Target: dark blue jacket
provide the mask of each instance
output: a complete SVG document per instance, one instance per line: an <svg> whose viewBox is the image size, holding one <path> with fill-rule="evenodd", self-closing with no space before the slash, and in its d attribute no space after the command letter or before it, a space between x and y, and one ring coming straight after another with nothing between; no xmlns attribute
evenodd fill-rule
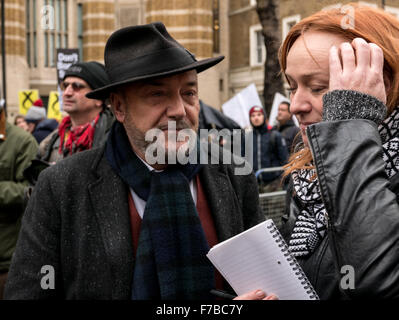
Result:
<svg viewBox="0 0 399 320"><path fill-rule="evenodd" d="M274 139L271 139L272 131L268 129L266 123L262 127L253 129L253 169L255 173L260 169L274 167L280 167L286 164L288 159L288 154L285 140L279 132L275 130L273 130ZM281 175L281 170L280 172L266 173L262 173L261 176L263 182L269 182L275 179Z"/></svg>
<svg viewBox="0 0 399 320"><path fill-rule="evenodd" d="M32 134L35 138L39 144L43 140L58 127L58 122L54 119L44 119L38 123L35 129Z"/></svg>

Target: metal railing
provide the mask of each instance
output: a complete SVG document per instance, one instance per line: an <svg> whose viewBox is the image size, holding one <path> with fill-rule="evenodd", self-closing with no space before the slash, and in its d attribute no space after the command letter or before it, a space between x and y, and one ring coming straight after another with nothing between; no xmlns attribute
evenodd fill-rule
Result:
<svg viewBox="0 0 399 320"><path fill-rule="evenodd" d="M262 213L263 213L266 219L272 219L278 228L281 226L281 217L285 214L286 198L286 190L281 191L269 192L259 194L259 201ZM268 173L272 172L283 171L283 167L274 167L270 168L263 168L255 172L256 179L258 179L261 173Z"/></svg>

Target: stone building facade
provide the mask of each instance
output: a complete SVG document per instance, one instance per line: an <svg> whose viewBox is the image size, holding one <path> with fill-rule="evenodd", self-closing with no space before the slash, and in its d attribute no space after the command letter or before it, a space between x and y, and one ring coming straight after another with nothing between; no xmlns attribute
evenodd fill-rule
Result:
<svg viewBox="0 0 399 320"><path fill-rule="evenodd" d="M265 47L263 42L262 29L256 10L256 1L248 0L230 0L229 17L229 21L230 29L229 33L230 45L230 61L229 84L229 92L231 96L237 93L254 82L261 97L263 91L264 65L266 54Z"/></svg>
<svg viewBox="0 0 399 320"><path fill-rule="evenodd" d="M199 76L200 98L215 108L220 109L223 103L250 84L255 83L261 98L263 94L264 63L266 55L261 26L256 10L256 0L61 0L5 0L5 39L7 83L7 99L9 114L13 117L18 111L18 89L38 89L41 97L46 100L49 92L56 89L55 48L79 48L82 61L96 60L102 62L105 43L110 34L118 28L155 21L163 21L173 36L200 59L221 55L227 57L223 62ZM303 18L321 9L345 4L351 1L315 0L300 1L296 0L279 0L280 24L276 26L276 32L280 33L283 40L290 27ZM384 5L386 10L399 16L399 0L371 0L359 2L380 7Z"/></svg>
<svg viewBox="0 0 399 320"><path fill-rule="evenodd" d="M6 66L7 100L8 110L11 117L18 113L18 91L25 89L38 89L41 98L46 101L50 91L57 89L55 61L57 48L79 48L81 62L94 60L103 62L104 46L110 34L118 28L155 21L163 21L175 38L196 55L198 59L207 58L219 55L228 55L228 1L218 0L180 0L176 1L162 0L5 0ZM227 58L222 64L200 75L199 79L201 99L218 109L228 97L228 70L229 62Z"/></svg>

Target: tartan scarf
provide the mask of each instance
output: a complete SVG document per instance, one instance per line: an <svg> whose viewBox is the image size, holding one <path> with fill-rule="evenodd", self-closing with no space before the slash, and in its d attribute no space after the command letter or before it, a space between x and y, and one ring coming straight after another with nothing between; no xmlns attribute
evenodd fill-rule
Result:
<svg viewBox="0 0 399 320"><path fill-rule="evenodd" d="M64 156L71 155L75 153L87 150L92 148L94 137L95 127L99 119L100 115L99 113L94 120L90 122L72 129L72 125L70 116L65 117L62 121L60 125L58 130L60 138L59 154L63 154Z"/></svg>
<svg viewBox="0 0 399 320"><path fill-rule="evenodd" d="M316 172L314 169L310 170L301 169L294 171L292 175L294 188L296 197L301 205L301 209L294 226L289 243L289 249L295 257L305 257L314 252L327 233L327 213L322 199L318 179L310 179ZM378 128L382 143L382 154L385 165L385 170L388 178L391 178L399 172L399 107L397 107L388 118L381 123Z"/></svg>
<svg viewBox="0 0 399 320"><path fill-rule="evenodd" d="M141 226L133 273L132 300L139 300L159 299L168 300L185 299L190 300L205 299L209 298L209 292L214 286L214 269L206 257L209 247L189 187L189 182L201 169L201 165L171 165L161 172L150 171L136 155L132 149L124 128L119 122L115 122L109 135L106 148L106 157L111 166L126 184L130 186L139 197L147 201Z"/></svg>

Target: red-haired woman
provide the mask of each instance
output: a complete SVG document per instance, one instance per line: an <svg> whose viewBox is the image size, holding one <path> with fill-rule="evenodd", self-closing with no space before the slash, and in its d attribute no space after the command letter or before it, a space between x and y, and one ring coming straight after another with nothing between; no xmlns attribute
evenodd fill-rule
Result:
<svg viewBox="0 0 399 320"><path fill-rule="evenodd" d="M399 298L399 107L399 21L382 10L350 3L351 10L336 9L317 13L301 21L291 29L281 48L280 62L291 91L291 112L295 114L300 124L302 141L290 159L285 174L291 176L290 200L287 209L288 218L282 229L291 251L297 258L321 299L370 298ZM350 17L353 25L347 26L348 14L355 14Z"/></svg>

